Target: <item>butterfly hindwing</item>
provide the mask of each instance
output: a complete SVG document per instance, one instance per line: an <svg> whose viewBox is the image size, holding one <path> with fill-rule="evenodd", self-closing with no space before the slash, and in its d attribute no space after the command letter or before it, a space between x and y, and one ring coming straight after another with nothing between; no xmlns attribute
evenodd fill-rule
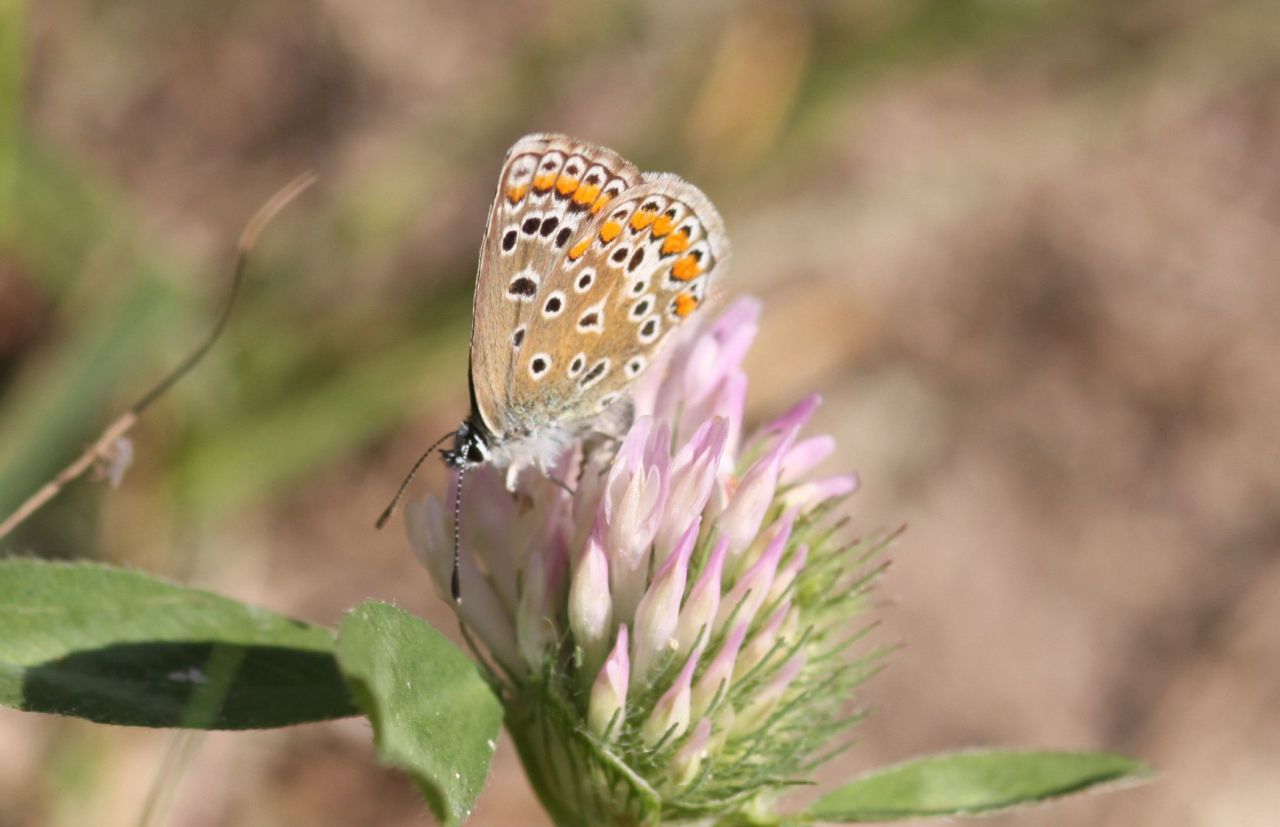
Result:
<svg viewBox="0 0 1280 827"><path fill-rule="evenodd" d="M645 175L642 182L623 191L583 225L540 278L537 290L522 321L525 333L508 347L514 358L504 404L507 409L525 417L524 428L533 430L551 421L566 423L593 418L609 407L652 362L666 337L704 303L711 278L728 263L729 248L721 217L702 191L674 175Z"/></svg>
<svg viewBox="0 0 1280 827"><path fill-rule="evenodd" d="M534 134L520 139L507 153L482 245L473 309L471 376L475 410L495 436L519 435L539 420L538 412L510 406L510 392L527 366L518 363L524 339L544 324L542 313L558 263L614 199L643 180L639 170L611 150L556 134Z"/></svg>

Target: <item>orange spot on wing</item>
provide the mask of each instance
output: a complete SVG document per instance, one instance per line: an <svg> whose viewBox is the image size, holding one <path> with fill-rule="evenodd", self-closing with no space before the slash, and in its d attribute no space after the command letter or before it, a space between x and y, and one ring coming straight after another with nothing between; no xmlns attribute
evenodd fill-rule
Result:
<svg viewBox="0 0 1280 827"><path fill-rule="evenodd" d="M675 312L678 317L683 318L687 317L698 305L698 299L689 293L681 293L675 299Z"/></svg>
<svg viewBox="0 0 1280 827"><path fill-rule="evenodd" d="M512 204L516 204L524 198L528 190L528 185L513 186L508 189L506 194L508 199Z"/></svg>
<svg viewBox="0 0 1280 827"><path fill-rule="evenodd" d="M652 224L657 216L655 211L650 210L640 209L635 212L631 218L630 225L631 229L638 232L646 228Z"/></svg>
<svg viewBox="0 0 1280 827"><path fill-rule="evenodd" d="M654 220L652 232L655 238L661 238L669 234L675 228L672 220L669 216L663 215Z"/></svg>
<svg viewBox="0 0 1280 827"><path fill-rule="evenodd" d="M574 203L584 206L594 202L600 191L600 185L584 184L577 188L573 198Z"/></svg>
<svg viewBox="0 0 1280 827"><path fill-rule="evenodd" d="M553 186L556 180L556 176L551 174L544 174L536 177L533 182L534 189L540 192L545 192Z"/></svg>
<svg viewBox="0 0 1280 827"><path fill-rule="evenodd" d="M567 178L563 175L556 181L556 188L558 193L563 196L567 196L574 192L579 187L579 180L575 178Z"/></svg>
<svg viewBox="0 0 1280 827"><path fill-rule="evenodd" d="M576 260L583 256L589 248L592 240L591 238L585 238L569 250L568 257L571 260Z"/></svg>
<svg viewBox="0 0 1280 827"><path fill-rule="evenodd" d="M616 238L622 232L622 227L618 222L610 220L604 223L599 232L599 237L603 242L607 244Z"/></svg>
<svg viewBox="0 0 1280 827"><path fill-rule="evenodd" d="M678 260L672 267L672 273L673 277L681 281L688 281L694 278L702 271L698 260L694 255L689 255Z"/></svg>
<svg viewBox="0 0 1280 827"><path fill-rule="evenodd" d="M605 194L599 197L592 205L591 210L593 214L597 213L601 210L612 200L612 196Z"/></svg>
<svg viewBox="0 0 1280 827"><path fill-rule="evenodd" d="M683 252L689 247L689 235L684 229L666 238L661 248L661 254L665 255Z"/></svg>

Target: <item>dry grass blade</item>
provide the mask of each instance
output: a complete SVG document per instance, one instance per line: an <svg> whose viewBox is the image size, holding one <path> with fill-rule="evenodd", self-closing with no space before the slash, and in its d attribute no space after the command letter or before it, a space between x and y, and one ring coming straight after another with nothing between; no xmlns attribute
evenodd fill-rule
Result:
<svg viewBox="0 0 1280 827"><path fill-rule="evenodd" d="M25 501L0 524L0 540L55 497L63 488L100 462L111 456L118 442L136 423L143 412L200 362L220 336L229 319L244 276L249 254L263 228L286 205L317 181L316 174L308 170L275 193L252 217L239 238L230 288L222 309L210 333L175 367L145 393L126 411L109 424L91 445Z"/></svg>

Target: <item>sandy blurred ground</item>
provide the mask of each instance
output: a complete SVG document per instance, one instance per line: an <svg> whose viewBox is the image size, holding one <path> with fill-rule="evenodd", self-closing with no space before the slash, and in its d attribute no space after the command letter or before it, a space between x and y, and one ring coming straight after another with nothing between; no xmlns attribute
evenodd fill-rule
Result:
<svg viewBox="0 0 1280 827"><path fill-rule="evenodd" d="M222 353L136 433L140 465L119 492L76 492L21 539L25 552L94 557L143 567L322 623L368 596L392 601L452 629L397 531L375 534L369 525L416 451L465 413L466 304L484 214L504 147L523 132L554 128L614 146L647 168L672 169L698 182L724 210L737 251L729 294L755 292L769 307L751 363L753 415L764 418L813 388L827 397L817 425L841 438L837 467L856 467L865 482L851 509L861 530L907 522L881 593L882 641L907 643L863 694L881 712L861 728L861 742L822 781L927 751L978 745L1103 748L1139 756L1161 769L1154 784L993 819L993 825L1280 825L1280 227L1280 16L1272 0L754 2L597 4L430 2L65 2L25 6L20 123L42 160L40 225L0 247L0 458L29 432L23 401L68 368L62 357L133 284L146 283L173 303L87 413L90 423L119 407L201 328L237 228L271 190L308 166L324 181L269 232L258 277ZM411 825L429 821L408 781L375 765L366 725L353 721L250 734L189 736L106 727L0 710L0 827L144 824L192 825ZM545 824L507 743L471 824ZM66 181L90 181L96 220L58 204ZM92 430L67 430L46 459L50 469ZM439 490L443 476L434 468L414 490Z"/></svg>

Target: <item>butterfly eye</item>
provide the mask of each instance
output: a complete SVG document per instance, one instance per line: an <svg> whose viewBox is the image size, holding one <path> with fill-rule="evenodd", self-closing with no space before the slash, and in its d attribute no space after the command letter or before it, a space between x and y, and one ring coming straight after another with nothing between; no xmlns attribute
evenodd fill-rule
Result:
<svg viewBox="0 0 1280 827"><path fill-rule="evenodd" d="M518 234L516 229L512 228L505 231L502 240L502 248L503 252L510 252L515 248L518 238Z"/></svg>
<svg viewBox="0 0 1280 827"><path fill-rule="evenodd" d="M575 288L578 293L583 293L590 289L594 281L595 271L590 268L585 268L579 276L576 282Z"/></svg>

